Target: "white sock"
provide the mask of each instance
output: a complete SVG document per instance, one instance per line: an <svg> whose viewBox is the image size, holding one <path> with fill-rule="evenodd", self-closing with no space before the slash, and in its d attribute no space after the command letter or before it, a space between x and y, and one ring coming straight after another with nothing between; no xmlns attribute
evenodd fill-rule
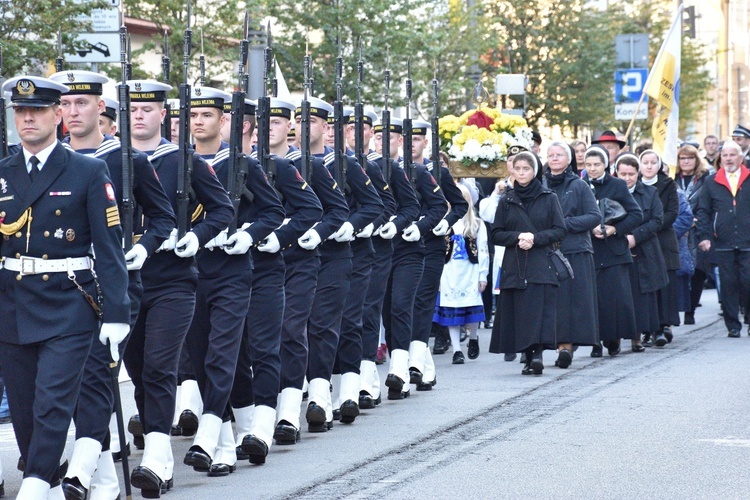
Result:
<svg viewBox="0 0 750 500"><path fill-rule="evenodd" d="M450 326L448 327L451 340L452 348L454 353L460 351L461 351L460 336L460 326Z"/></svg>
<svg viewBox="0 0 750 500"><path fill-rule="evenodd" d="M474 322L476 323L471 323L466 326L469 330L469 339L474 340L478 339L478 323Z"/></svg>

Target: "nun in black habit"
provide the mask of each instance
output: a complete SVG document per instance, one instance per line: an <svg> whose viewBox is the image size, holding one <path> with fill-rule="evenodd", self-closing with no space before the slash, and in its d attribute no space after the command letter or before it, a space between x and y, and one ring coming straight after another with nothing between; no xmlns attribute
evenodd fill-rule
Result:
<svg viewBox="0 0 750 500"><path fill-rule="evenodd" d="M625 214L620 218L603 223L592 229L595 268L596 268L598 309L599 313L599 336L611 357L620 353L620 339L637 339L639 334L636 325L633 299L629 276L629 267L632 263L627 237L642 221L642 211L629 192L625 182L610 175L608 171L608 154L601 146L593 145L586 151L584 158L590 184L595 196L601 207L602 200L607 199L616 201L624 208ZM592 348L591 357L602 357L602 346L598 344Z"/></svg>

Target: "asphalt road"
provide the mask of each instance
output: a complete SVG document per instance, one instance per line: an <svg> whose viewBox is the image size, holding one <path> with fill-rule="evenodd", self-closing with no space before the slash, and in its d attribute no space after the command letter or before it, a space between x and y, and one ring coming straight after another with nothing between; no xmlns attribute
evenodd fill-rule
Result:
<svg viewBox="0 0 750 500"><path fill-rule="evenodd" d="M662 349L652 348L641 354L626 352L614 358L590 359L588 347L579 350L569 370L554 368L555 353L547 353L543 376L521 376L519 362L505 363L501 356L488 354L489 331L480 331L481 357L462 366L451 365L450 354L435 357L439 382L432 392L413 392L409 399L396 402L385 401L378 408L364 412L352 426L336 422L332 431L322 434L303 433L299 445L273 448L264 466L242 465L228 478L210 478L180 463L191 442L189 438L172 438L175 461L175 489L163 496L172 500L202 498L609 498L749 498L750 476L746 472L750 448L750 379L747 374L750 357L750 337L728 339L717 309L715 290L706 291L696 315L697 325L675 328L675 341ZM6 494L13 496L22 479L13 467L18 457L10 425L0 426L0 455L5 466ZM127 416L134 412L131 383L121 383ZM131 468L139 463L139 450L131 456ZM387 369L381 365L382 379Z"/></svg>

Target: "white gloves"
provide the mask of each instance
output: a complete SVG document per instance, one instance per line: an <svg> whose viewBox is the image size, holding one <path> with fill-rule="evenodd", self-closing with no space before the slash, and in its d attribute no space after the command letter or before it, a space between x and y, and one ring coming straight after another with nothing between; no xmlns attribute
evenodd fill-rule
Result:
<svg viewBox="0 0 750 500"><path fill-rule="evenodd" d="M381 238L389 240L393 238L397 233L397 227L393 222L389 222L382 226L380 230L380 234L379 234Z"/></svg>
<svg viewBox="0 0 750 500"><path fill-rule="evenodd" d="M250 234L244 231L238 231L231 235L227 240L224 246L224 251L229 255L239 255L244 254L251 248L253 240Z"/></svg>
<svg viewBox="0 0 750 500"><path fill-rule="evenodd" d="M184 237L177 242L174 250L176 255L183 258L189 258L194 256L197 252L200 246L198 238L193 232L188 232Z"/></svg>
<svg viewBox="0 0 750 500"><path fill-rule="evenodd" d="M350 222L346 221L342 225L339 230L334 233L329 239L334 239L339 242L348 242L354 240L354 230L353 226Z"/></svg>
<svg viewBox="0 0 750 500"><path fill-rule="evenodd" d="M280 243L275 233L271 233L258 247L259 251L270 253L277 253L280 249Z"/></svg>
<svg viewBox="0 0 750 500"><path fill-rule="evenodd" d="M102 344L106 346L109 340L110 353L113 361L115 362L119 362L119 355L118 346L127 336L130 330L130 326L125 323L103 323L100 330L99 339Z"/></svg>
<svg viewBox="0 0 750 500"><path fill-rule="evenodd" d="M356 234L356 237L361 238L369 238L372 236L374 229L374 225L370 222L363 230Z"/></svg>
<svg viewBox="0 0 750 500"><path fill-rule="evenodd" d="M412 224L412 225L405 229L403 232L402 238L406 241L411 242L416 242L421 238L421 234L419 229L416 224Z"/></svg>
<svg viewBox="0 0 750 500"><path fill-rule="evenodd" d="M311 228L298 239L298 243L300 247L306 250L313 250L320 244L322 240L319 234L315 229Z"/></svg>
<svg viewBox="0 0 750 500"><path fill-rule="evenodd" d="M227 242L228 229L224 229L226 230L221 231L217 236L207 242L204 248L208 249L219 248L223 247Z"/></svg>
<svg viewBox="0 0 750 500"><path fill-rule="evenodd" d="M443 236L447 235L450 230L450 225L446 219L442 219L435 227L432 231L436 236Z"/></svg>
<svg viewBox="0 0 750 500"><path fill-rule="evenodd" d="M170 235L162 244L156 251L158 252L163 251L170 251L174 250L177 240L177 230L176 228L171 231Z"/></svg>
<svg viewBox="0 0 750 500"><path fill-rule="evenodd" d="M140 270L148 256L148 253L144 246L140 244L135 244L125 255L126 265L128 271L133 270Z"/></svg>

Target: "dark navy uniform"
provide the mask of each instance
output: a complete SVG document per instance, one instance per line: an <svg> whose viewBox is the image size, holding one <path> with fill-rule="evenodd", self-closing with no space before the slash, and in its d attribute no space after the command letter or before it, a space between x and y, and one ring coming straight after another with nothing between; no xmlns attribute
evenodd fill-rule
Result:
<svg viewBox="0 0 750 500"><path fill-rule="evenodd" d="M389 399L401 399L408 396L409 387L408 358L408 350L411 338L414 303L418 285L423 273L425 248L423 241L409 242L399 235L395 237L392 270L389 277L383 309L383 320L388 347L391 354L391 362L386 384L389 388ZM422 236L428 233L443 217L447 211L448 206L439 186L424 165L413 165L416 172L415 190L421 202L421 217L415 224ZM409 176L409 172L404 173Z"/></svg>
<svg viewBox="0 0 750 500"><path fill-rule="evenodd" d="M263 251L263 245L253 249L253 258L256 263L250 307L246 324L247 333L239 362L232 395L232 406L238 408L255 407L251 425L248 429L238 422L238 438L251 463L263 463L270 447L275 426L276 408L280 388L281 366L280 348L282 336L282 325L285 307L285 268L283 251L297 246L297 239L319 220L323 212L320 202L313 191L289 159L272 156L269 163L269 178L283 202L287 218L286 223L275 229L270 239L277 239L280 250L273 252Z"/></svg>
<svg viewBox="0 0 750 500"><path fill-rule="evenodd" d="M302 399L302 389L307 369L308 355L307 323L311 313L320 265L319 249L306 250L296 242L292 247L284 250L284 257L286 264L285 289L285 305L283 321L280 353L281 361L281 391L277 413L278 424L274 436L277 444L292 444L296 443L299 426L299 410ZM312 157L311 161L312 169L312 187L322 206L323 214L314 227L321 240L325 240L338 230L347 219L349 214L348 206L344 197L321 158ZM298 170L301 170L302 158L299 150L291 148L286 158L293 161Z"/></svg>
<svg viewBox="0 0 750 500"><path fill-rule="evenodd" d="M424 271L418 287L415 299L412 331L410 349L410 368L412 381L418 384L417 389L424 389L431 388L434 381L434 373L429 375L429 380L424 380L429 385L422 385L422 375L425 371L426 358L430 355L427 349L435 307L435 303L440 284L440 280L445 262L446 246L446 240L444 236L437 236L430 229L423 237L425 249ZM450 211L443 217L450 228L465 215L469 207L455 183L447 167L441 165L440 188L450 206ZM425 159L425 164L432 173L435 164ZM423 207L422 216L427 208Z"/></svg>
<svg viewBox="0 0 750 500"><path fill-rule="evenodd" d="M77 399L85 361L99 330L99 317L77 288L76 281L94 301L98 295L94 274L90 270L79 268L72 272L76 282L62 269L45 272L38 262L54 263L67 258L79 259L91 256L92 243L96 248L96 272L100 280L103 323L129 323L129 300L127 294L127 275L122 247L122 234L114 189L104 162L76 154L57 142L33 183L26 169L27 162L22 151L0 161L0 209L2 240L0 247L5 267L0 272L0 315L3 319L0 329L0 360L7 389L14 429L22 458L25 462L25 477L35 477L47 482L55 481L69 426ZM21 263L21 270L11 271L13 262ZM24 257L32 257L40 260L20 260Z"/></svg>
<svg viewBox="0 0 750 500"><path fill-rule="evenodd" d="M379 344L383 303L386 292L387 280L379 279L371 279L368 287L364 305L363 318L361 375L362 379L362 390L360 398L360 406L371 408L380 397L380 381L375 364L377 351ZM395 161L391 160L390 179L389 186L393 196L393 205L385 198L383 198L388 216L383 222L393 222L398 233L418 219L420 206L413 188L405 172ZM381 277L390 275L393 252L393 241L374 235L372 241L375 251L372 267L372 275ZM379 153L371 152L367 157L385 172L385 160Z"/></svg>
<svg viewBox="0 0 750 500"><path fill-rule="evenodd" d="M87 436L102 443L102 450L108 450L110 442L108 435L110 416L114 409L114 397L111 386L110 357L109 349L102 344L95 342L87 361L78 402L74 418L76 429L76 440ZM148 219L148 223L137 240L151 256L169 235L176 222L173 210L152 166L144 153L133 151L133 195L136 206L133 214L134 222L133 227L138 227L142 215ZM95 150L81 149L76 152L84 155L104 160L107 164L119 205L122 199L122 159L120 141L107 135L101 145ZM134 325L140 308L140 302L143 289L139 270L128 271L129 279L128 293L131 303L130 325ZM120 344L121 353L125 350L126 342Z"/></svg>

